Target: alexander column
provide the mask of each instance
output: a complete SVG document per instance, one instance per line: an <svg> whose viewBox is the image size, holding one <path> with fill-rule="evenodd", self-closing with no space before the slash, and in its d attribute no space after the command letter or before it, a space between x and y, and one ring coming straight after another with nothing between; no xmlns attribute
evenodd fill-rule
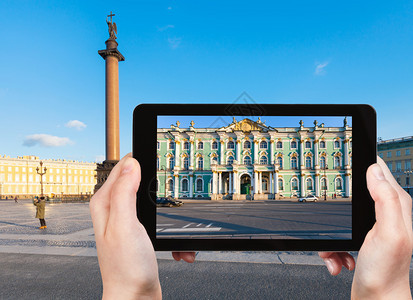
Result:
<svg viewBox="0 0 413 300"><path fill-rule="evenodd" d="M105 60L105 70L106 80L105 84L106 112L106 160L102 163L97 165L97 183L95 187L95 192L103 185L112 169L120 159L119 132L119 83L118 62L126 60L117 48L118 44L116 41L117 28L116 23L112 22L112 17L116 15L111 13L106 17L106 22L108 26L109 38L105 43L107 49L98 51L99 55Z"/></svg>

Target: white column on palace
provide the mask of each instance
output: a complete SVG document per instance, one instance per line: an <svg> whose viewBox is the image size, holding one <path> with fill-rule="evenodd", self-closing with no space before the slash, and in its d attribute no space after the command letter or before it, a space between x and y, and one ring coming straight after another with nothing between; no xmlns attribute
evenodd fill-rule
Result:
<svg viewBox="0 0 413 300"><path fill-rule="evenodd" d="M350 197L350 175L351 174L347 173L345 175L345 197Z"/></svg>
<svg viewBox="0 0 413 300"><path fill-rule="evenodd" d="M275 171L274 182L274 192L276 195L279 191L278 190L278 171Z"/></svg>
<svg viewBox="0 0 413 300"><path fill-rule="evenodd" d="M213 171L213 177L212 192L213 194L217 194L217 176L218 178L217 174L218 175L216 171Z"/></svg>
<svg viewBox="0 0 413 300"><path fill-rule="evenodd" d="M304 146L303 148L304 141L302 138L300 141L300 150L299 157L300 169L303 170L304 168Z"/></svg>
<svg viewBox="0 0 413 300"><path fill-rule="evenodd" d="M319 166L319 149L318 151L319 142L317 138L314 142L314 158L315 156L314 164L315 166Z"/></svg>
<svg viewBox="0 0 413 300"><path fill-rule="evenodd" d="M274 158L275 150L274 145L275 147L274 140L271 139L270 142L270 162L272 166L274 163Z"/></svg>
<svg viewBox="0 0 413 300"><path fill-rule="evenodd" d="M234 172L233 175L233 192L234 194L238 194L239 193L238 190L238 185L239 187L238 180L238 172Z"/></svg>
<svg viewBox="0 0 413 300"><path fill-rule="evenodd" d="M271 171L270 174L270 194L273 194L273 175Z"/></svg>
<svg viewBox="0 0 413 300"><path fill-rule="evenodd" d="M318 197L320 196L320 178L319 174L316 174L315 177L315 196Z"/></svg>
<svg viewBox="0 0 413 300"><path fill-rule="evenodd" d="M233 181L232 183L233 179L232 176L232 172L229 172L229 186L228 191L229 189L229 194L232 194L233 192Z"/></svg>
<svg viewBox="0 0 413 300"><path fill-rule="evenodd" d="M238 163L241 163L242 159L241 161L241 154L240 156L241 150L241 141L237 139L236 144L236 161L237 159Z"/></svg>
<svg viewBox="0 0 413 300"><path fill-rule="evenodd" d="M194 141L192 140L190 140L190 169L192 169L193 171L194 167Z"/></svg>
<svg viewBox="0 0 413 300"><path fill-rule="evenodd" d="M192 198L193 198L193 174L190 174L189 177L190 181L189 179L189 193L190 193L189 197Z"/></svg>
<svg viewBox="0 0 413 300"><path fill-rule="evenodd" d="M224 159L224 151L225 143L222 139L220 142L220 163L221 165L225 164ZM221 194L221 189L220 192Z"/></svg>
<svg viewBox="0 0 413 300"><path fill-rule="evenodd" d="M261 194L263 193L262 186L263 181L262 178L262 172L259 172L259 193Z"/></svg>
<svg viewBox="0 0 413 300"><path fill-rule="evenodd" d="M344 144L344 166L348 166L349 164L349 146L348 148L349 140L347 139L345 139Z"/></svg>
<svg viewBox="0 0 413 300"><path fill-rule="evenodd" d="M253 158L254 164L258 163L258 142L259 144L258 140L255 140L253 141L254 145L254 154Z"/></svg>
<svg viewBox="0 0 413 300"><path fill-rule="evenodd" d="M175 166L179 168L180 166L181 157L180 156L180 149L181 145L180 141L176 139L175 142Z"/></svg>
<svg viewBox="0 0 413 300"><path fill-rule="evenodd" d="M174 176L175 177L174 190L174 198L179 198L179 177L176 173Z"/></svg>
<svg viewBox="0 0 413 300"><path fill-rule="evenodd" d="M301 197L305 197L306 196L305 193L305 180L304 176L300 176L300 180L301 192L300 190Z"/></svg>
<svg viewBox="0 0 413 300"><path fill-rule="evenodd" d="M218 193L221 194L222 194L222 172L219 172L218 183L218 188L219 186L218 190Z"/></svg>
<svg viewBox="0 0 413 300"><path fill-rule="evenodd" d="M257 191L258 187L258 175L256 171L254 171L252 175L253 177L251 181L252 183L253 181L253 194L255 194L259 191Z"/></svg>

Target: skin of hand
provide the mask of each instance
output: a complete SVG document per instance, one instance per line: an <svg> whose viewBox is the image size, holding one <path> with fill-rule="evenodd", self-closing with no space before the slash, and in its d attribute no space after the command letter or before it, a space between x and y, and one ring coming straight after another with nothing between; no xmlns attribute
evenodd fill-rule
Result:
<svg viewBox="0 0 413 300"><path fill-rule="evenodd" d="M378 162L369 167L367 174L367 185L370 193L375 203L376 221L373 227L368 233L358 255L352 287L352 299L411 299L411 293L409 279L409 271L412 254L413 243L412 222L412 199L398 184L382 159L378 157ZM354 259L350 254L342 252L319 252L320 257L323 258L331 274L336 276L340 273L342 265L351 270L355 267Z"/></svg>
<svg viewBox="0 0 413 300"><path fill-rule="evenodd" d="M137 218L136 209L136 193L139 187L141 176L140 164L128 154L114 167L105 183L90 200L90 209L95 235L97 251L103 286L103 299L161 299L162 296L158 273L158 267L155 253L151 242L144 227ZM184 260L188 262L195 262L195 252L174 252L173 256L175 260Z"/></svg>

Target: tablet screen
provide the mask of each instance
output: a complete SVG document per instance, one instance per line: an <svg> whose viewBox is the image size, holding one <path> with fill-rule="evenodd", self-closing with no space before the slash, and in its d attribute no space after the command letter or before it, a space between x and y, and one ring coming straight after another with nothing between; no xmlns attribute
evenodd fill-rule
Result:
<svg viewBox="0 0 413 300"><path fill-rule="evenodd" d="M331 239L347 240L352 238L352 116L221 116L157 115L156 203L156 239L188 238L207 239L298 239L304 240Z"/></svg>

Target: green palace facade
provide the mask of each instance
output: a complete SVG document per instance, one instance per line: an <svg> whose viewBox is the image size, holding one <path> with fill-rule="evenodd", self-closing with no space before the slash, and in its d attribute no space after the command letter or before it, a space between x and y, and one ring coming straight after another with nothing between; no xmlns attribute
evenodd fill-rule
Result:
<svg viewBox="0 0 413 300"><path fill-rule="evenodd" d="M239 200L248 199L279 199L312 195L320 197L351 197L352 137L352 129L344 118L342 127L326 127L315 120L311 127L305 127L303 121L299 121L298 127L272 127L263 123L260 119L253 121L247 118L237 121L234 116L232 123L219 128L197 128L192 120L188 128L181 128L179 120L169 128L157 128L157 193L158 197L169 196L176 198L200 198L216 200L225 199Z"/></svg>

